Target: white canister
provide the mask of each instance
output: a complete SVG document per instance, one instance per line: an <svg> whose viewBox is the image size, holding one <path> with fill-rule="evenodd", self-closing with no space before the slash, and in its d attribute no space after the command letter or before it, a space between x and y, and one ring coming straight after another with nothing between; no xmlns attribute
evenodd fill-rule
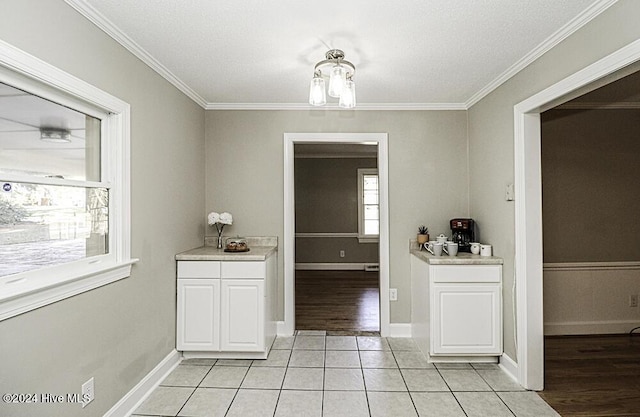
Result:
<svg viewBox="0 0 640 417"><path fill-rule="evenodd" d="M483 256L492 256L492 246L490 245L486 245L482 244L484 245L480 245L480 255Z"/></svg>
<svg viewBox="0 0 640 417"><path fill-rule="evenodd" d="M480 243L476 242L472 242L471 244L470 242L470 250L472 254L477 255L480 253Z"/></svg>

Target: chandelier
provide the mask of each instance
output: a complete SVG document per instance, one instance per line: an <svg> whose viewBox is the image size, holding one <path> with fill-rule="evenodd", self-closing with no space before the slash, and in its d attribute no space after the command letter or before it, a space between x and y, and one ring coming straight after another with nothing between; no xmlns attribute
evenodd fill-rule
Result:
<svg viewBox="0 0 640 417"><path fill-rule="evenodd" d="M356 103L355 82L352 80L355 73L355 67L351 62L344 60L344 51L337 49L331 49L325 55L326 59L317 63L314 69L314 75L310 84L309 103L314 106L321 106L326 104L326 95L339 99L339 106L343 108L351 108L355 107ZM329 87L327 92L325 88L325 77L329 77Z"/></svg>

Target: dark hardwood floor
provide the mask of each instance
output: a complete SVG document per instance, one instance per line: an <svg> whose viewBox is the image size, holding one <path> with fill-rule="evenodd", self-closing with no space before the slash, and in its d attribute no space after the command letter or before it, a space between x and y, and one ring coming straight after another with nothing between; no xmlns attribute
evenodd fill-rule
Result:
<svg viewBox="0 0 640 417"><path fill-rule="evenodd" d="M296 319L296 329L301 330L327 330L328 334L379 334L379 272L351 271L296 271L295 281Z"/></svg>
<svg viewBox="0 0 640 417"><path fill-rule="evenodd" d="M561 416L640 416L640 333L632 336L625 335L545 337L545 390L539 393Z"/></svg>

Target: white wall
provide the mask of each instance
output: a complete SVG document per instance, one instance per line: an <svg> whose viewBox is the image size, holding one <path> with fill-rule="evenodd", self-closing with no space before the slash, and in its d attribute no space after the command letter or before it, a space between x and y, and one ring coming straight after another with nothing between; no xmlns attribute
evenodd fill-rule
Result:
<svg viewBox="0 0 640 417"><path fill-rule="evenodd" d="M228 233L232 235L273 235L283 239L283 188L284 184L283 155L283 133L302 132L380 132L389 134L390 282L390 286L398 289L398 301L391 303L391 323L410 323L410 264L408 240L415 237L419 225L426 224L432 233L451 233L447 222L454 217L466 217L468 213L466 112L462 111L321 111L206 111L206 210L225 210L234 214L234 223ZM279 308L280 320L284 315L282 275L284 256L279 256L279 293L280 297Z"/></svg>
<svg viewBox="0 0 640 417"><path fill-rule="evenodd" d="M504 200L504 189L507 183L514 183L514 119L513 106L536 93L635 40L640 38L640 27L637 23L637 17L640 13L640 3L632 0L620 0L613 6L516 75L475 105L469 110L470 216L485 224L482 239L494 245L494 255L504 257L504 343L505 351L512 359L516 358L513 296L512 291L514 268L515 211L513 203ZM517 199L519 190L515 190Z"/></svg>
<svg viewBox="0 0 640 417"><path fill-rule="evenodd" d="M13 45L106 91L131 104L132 257L140 259L129 278L0 322L0 391L4 393L43 393L62 394L79 392L83 383L91 377L95 378L95 400L83 410L78 404L12 406L0 403L0 415L21 417L51 415L70 417L103 415L175 348L175 253L201 245L204 233L204 111L166 81L61 0L3 0L1 7L0 39Z"/></svg>

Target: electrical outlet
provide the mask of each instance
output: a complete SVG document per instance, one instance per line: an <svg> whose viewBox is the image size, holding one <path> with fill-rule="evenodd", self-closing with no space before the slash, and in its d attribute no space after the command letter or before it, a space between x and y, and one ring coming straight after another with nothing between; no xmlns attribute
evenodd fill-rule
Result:
<svg viewBox="0 0 640 417"><path fill-rule="evenodd" d="M631 294L633 295L629 295L629 307L638 307L638 295L636 294Z"/></svg>
<svg viewBox="0 0 640 417"><path fill-rule="evenodd" d="M94 379L92 376L89 380L82 385L82 408L86 407L90 402L94 400L95 396L94 385Z"/></svg>
<svg viewBox="0 0 640 417"><path fill-rule="evenodd" d="M344 250L340 250L339 255L342 259L343 258L345 257L345 252Z"/></svg>
<svg viewBox="0 0 640 417"><path fill-rule="evenodd" d="M393 288L392 288L390 289L389 290L389 297L390 301L397 301L397 289Z"/></svg>

